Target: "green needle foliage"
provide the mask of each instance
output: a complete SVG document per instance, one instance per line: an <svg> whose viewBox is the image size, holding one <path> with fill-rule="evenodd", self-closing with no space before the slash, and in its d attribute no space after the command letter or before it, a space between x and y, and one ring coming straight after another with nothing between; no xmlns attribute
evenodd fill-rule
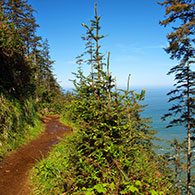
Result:
<svg viewBox="0 0 195 195"><path fill-rule="evenodd" d="M110 52L106 60L104 54L100 52L101 47L100 42L105 36L100 34L100 22L101 17L97 14L97 8L95 5L95 15L94 19L90 21L90 25L82 24L86 31L86 37L82 37L86 42L86 50L78 59L79 68L77 73L75 73L76 78L74 82L76 88L70 108L71 112L70 118L74 121L79 122L80 130L75 137L70 140L71 152L67 154L68 162L65 170L61 172L65 179L64 190L67 194L143 194L147 193L154 194L168 194L172 192L171 178L170 180L165 173L166 168L162 168L163 161L153 152L151 139L153 138L153 133L150 132L147 120L139 117L143 107L140 103L144 98L145 90L139 94L129 90L129 84L126 90L117 90L115 81L110 72L109 64ZM82 70L82 66L86 66L91 70L89 75L85 76Z"/></svg>
<svg viewBox="0 0 195 195"><path fill-rule="evenodd" d="M173 26L171 31L167 36L168 41L170 45L166 48L166 52L171 55L171 59L176 59L179 63L170 70L168 74L174 74L176 83L175 84L175 89L169 92L168 94L170 97L169 102L174 102L173 106L169 109L169 113L164 116L164 119L171 118L170 123L168 127L173 127L171 126L178 125L182 126L186 129L187 135L186 142L187 166L186 193L189 195L191 194L192 180L192 150L193 146L192 140L194 140L195 124L195 100L194 96L195 92L195 73L193 68L195 55L195 48L194 50L195 42L194 36L195 30L195 6L193 0L167 0L161 3L161 5L165 6L165 19L159 24L166 26L170 24Z"/></svg>

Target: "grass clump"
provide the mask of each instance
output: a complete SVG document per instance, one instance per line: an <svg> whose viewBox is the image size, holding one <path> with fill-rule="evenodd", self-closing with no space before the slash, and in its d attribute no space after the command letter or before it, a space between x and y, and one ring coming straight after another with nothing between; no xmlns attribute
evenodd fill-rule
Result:
<svg viewBox="0 0 195 195"><path fill-rule="evenodd" d="M75 145L73 140L78 139L79 135L77 134L78 130L74 124L69 122L69 125L72 124L71 128L72 128L74 133L66 137L58 144L54 146L51 152L50 151L48 157L42 160L35 165L31 171L29 176L31 183L33 187L33 194L37 195L42 194L59 194L63 193L65 185L64 183L64 179L65 175L69 174L68 170L69 162L68 164L70 154L74 151L76 150ZM62 122L67 121L67 118L63 117L61 119Z"/></svg>

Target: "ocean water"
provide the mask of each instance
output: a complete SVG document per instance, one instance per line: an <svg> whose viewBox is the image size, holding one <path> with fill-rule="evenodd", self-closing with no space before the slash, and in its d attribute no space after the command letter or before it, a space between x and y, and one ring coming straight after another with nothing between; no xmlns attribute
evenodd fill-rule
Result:
<svg viewBox="0 0 195 195"><path fill-rule="evenodd" d="M168 121L163 122L161 119L162 116L167 113L169 108L172 104L168 103L168 98L170 98L166 95L170 90L170 88L150 88L146 90L146 97L143 103L148 104L148 105L142 115L144 117L152 117L152 121L151 125L153 129L157 131L156 137L160 138L162 140L160 141L154 141L155 145L159 145L161 148L157 149L157 153L159 154L163 154L171 151L170 148L170 141L176 138L180 141L182 142L186 137L186 130L183 126L178 126L170 128L166 128ZM191 173L194 177L195 173L195 169L191 169ZM192 156L194 156L195 154L195 150L192 150ZM192 193L195 194L195 189L193 186L192 191ZM195 166L195 162L192 162L192 165Z"/></svg>
<svg viewBox="0 0 195 195"><path fill-rule="evenodd" d="M167 143L175 138L179 140L180 141L184 140L186 136L186 132L185 128L181 126L177 126L170 128L166 128L166 127L169 123L169 121L162 121L161 117L168 112L168 110L172 104L173 103L167 103L169 98L166 94L170 91L170 88L150 88L146 89L146 96L144 101L143 104L147 104L147 106L142 114L143 117L151 117L152 122L151 125L152 129L156 130L157 134L156 133L156 137L161 139L162 141L158 144L162 145L167 144Z"/></svg>

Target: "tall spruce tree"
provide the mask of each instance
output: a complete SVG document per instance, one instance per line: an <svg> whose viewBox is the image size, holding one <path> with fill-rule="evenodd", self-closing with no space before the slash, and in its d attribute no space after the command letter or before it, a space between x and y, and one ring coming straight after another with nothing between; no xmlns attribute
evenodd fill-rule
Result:
<svg viewBox="0 0 195 195"><path fill-rule="evenodd" d="M33 15L34 10L32 8L28 3L27 0L3 0L1 3L1 8L3 16L4 24L8 27L3 29L2 30L2 40L5 42L10 42L10 39L13 45L11 51L11 55L6 55L2 57L3 61L1 66L3 70L5 70L1 76L4 87L7 91L16 97L23 99L26 97L33 96L35 89L35 85L37 65L34 57L37 50L37 47L39 44L40 37L36 36L36 29L38 26ZM6 47L3 48L5 54ZM20 39L20 42L16 41ZM17 50L13 49L17 47ZM6 46L2 44L1 46Z"/></svg>
<svg viewBox="0 0 195 195"><path fill-rule="evenodd" d="M33 14L34 11L32 7L28 4L27 0L3 0L3 4L4 14L8 21L13 23L14 24L17 31L20 35L22 39L24 47L25 47L25 53L28 54L34 50L38 44L38 42L40 39L40 37L36 36L36 30L38 26L38 25Z"/></svg>
<svg viewBox="0 0 195 195"><path fill-rule="evenodd" d="M191 193L192 177L191 172L192 146L192 142L195 125L195 100L194 96L195 92L195 73L193 68L195 55L195 40L194 36L195 30L195 5L193 0L167 0L161 3L161 5L165 6L165 19L159 23L164 26L172 24L172 32L167 35L169 45L166 49L166 53L170 54L171 58L177 60L178 64L169 70L168 74L174 74L176 83L174 84L175 88L167 94L172 97L168 101L176 103L169 109L169 113L164 116L164 118L171 117L170 125L167 127L171 127L174 125L178 125L182 126L186 128L187 136L187 180L186 184L187 194L190 195Z"/></svg>
<svg viewBox="0 0 195 195"><path fill-rule="evenodd" d="M36 60L36 67L35 65L36 71L36 81L35 79L36 85L36 96L37 102L41 102L47 99L49 99L49 94L51 90L50 87L50 78L53 77L52 72L52 66L53 62L50 57L48 40L46 39L42 44L41 48L38 51L37 49L34 56Z"/></svg>
<svg viewBox="0 0 195 195"><path fill-rule="evenodd" d="M60 88L55 79L51 69L53 62L50 58L48 41L47 40L41 44L41 38L36 35L36 30L38 26L35 19L34 14L34 9L29 5L27 0L2 0L0 3L0 11L1 9L0 17L0 21L2 25L0 27L0 48L1 62L0 83L3 87L0 87L4 90L18 98L23 99L30 96L36 99L47 100L47 102L51 102L51 99L56 95L54 93L60 94Z"/></svg>
<svg viewBox="0 0 195 195"><path fill-rule="evenodd" d="M163 174L163 170L159 168L160 174L157 170L161 161L154 153L151 148L152 144L151 141L152 135L145 120L141 118L140 114L142 107L139 103L144 97L144 90L140 95L129 89L125 90L117 90L115 82L110 72L109 64L110 52L107 59L102 53L100 41L104 36L100 34L100 17L97 11L97 6L95 6L95 18L91 20L89 25L81 24L86 30L86 36L84 39L86 42L86 50L77 60L80 69L75 74L76 78L74 82L76 88L74 99L70 106L71 113L70 118L80 123L80 130L70 143L72 148L71 153L67 153L68 159L67 167L68 175L65 169L65 185L64 192L68 194L74 194L78 193L85 194L127 194L152 192L150 193L170 192L169 179ZM87 76L82 69L83 66L88 66L88 70L93 70ZM159 173L157 178L157 172Z"/></svg>
<svg viewBox="0 0 195 195"><path fill-rule="evenodd" d="M33 90L33 84L31 83L32 73L33 73L31 68L25 58L24 53L23 44L20 36L15 28L15 25L11 22L9 22L5 16L1 12L0 23L1 21L0 30L0 56L1 60L0 69L1 67L0 76L0 82L1 88L0 90L7 94L9 94L18 99L23 100L31 95Z"/></svg>
<svg viewBox="0 0 195 195"><path fill-rule="evenodd" d="M41 83L43 88L42 101L45 102L49 103L53 102L57 100L56 98L60 98L59 97L61 94L62 96L60 87L56 80L54 75L53 74L52 70L54 62L51 58L50 53L50 49L48 40L46 39L47 40L43 41L41 53L42 63L39 64L40 73L39 74L39 79Z"/></svg>

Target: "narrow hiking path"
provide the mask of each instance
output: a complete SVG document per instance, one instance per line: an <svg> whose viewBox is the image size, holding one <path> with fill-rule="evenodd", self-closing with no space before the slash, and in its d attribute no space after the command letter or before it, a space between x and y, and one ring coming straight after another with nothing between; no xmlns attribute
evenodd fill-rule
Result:
<svg viewBox="0 0 195 195"><path fill-rule="evenodd" d="M38 138L23 146L8 156L1 162L0 167L0 195L28 195L30 192L30 188L27 180L29 171L35 163L46 156L50 149L52 145L58 143L61 138L66 134L70 133L70 128L66 126L59 122L59 118L56 116L49 116L44 119L45 125L45 130Z"/></svg>

